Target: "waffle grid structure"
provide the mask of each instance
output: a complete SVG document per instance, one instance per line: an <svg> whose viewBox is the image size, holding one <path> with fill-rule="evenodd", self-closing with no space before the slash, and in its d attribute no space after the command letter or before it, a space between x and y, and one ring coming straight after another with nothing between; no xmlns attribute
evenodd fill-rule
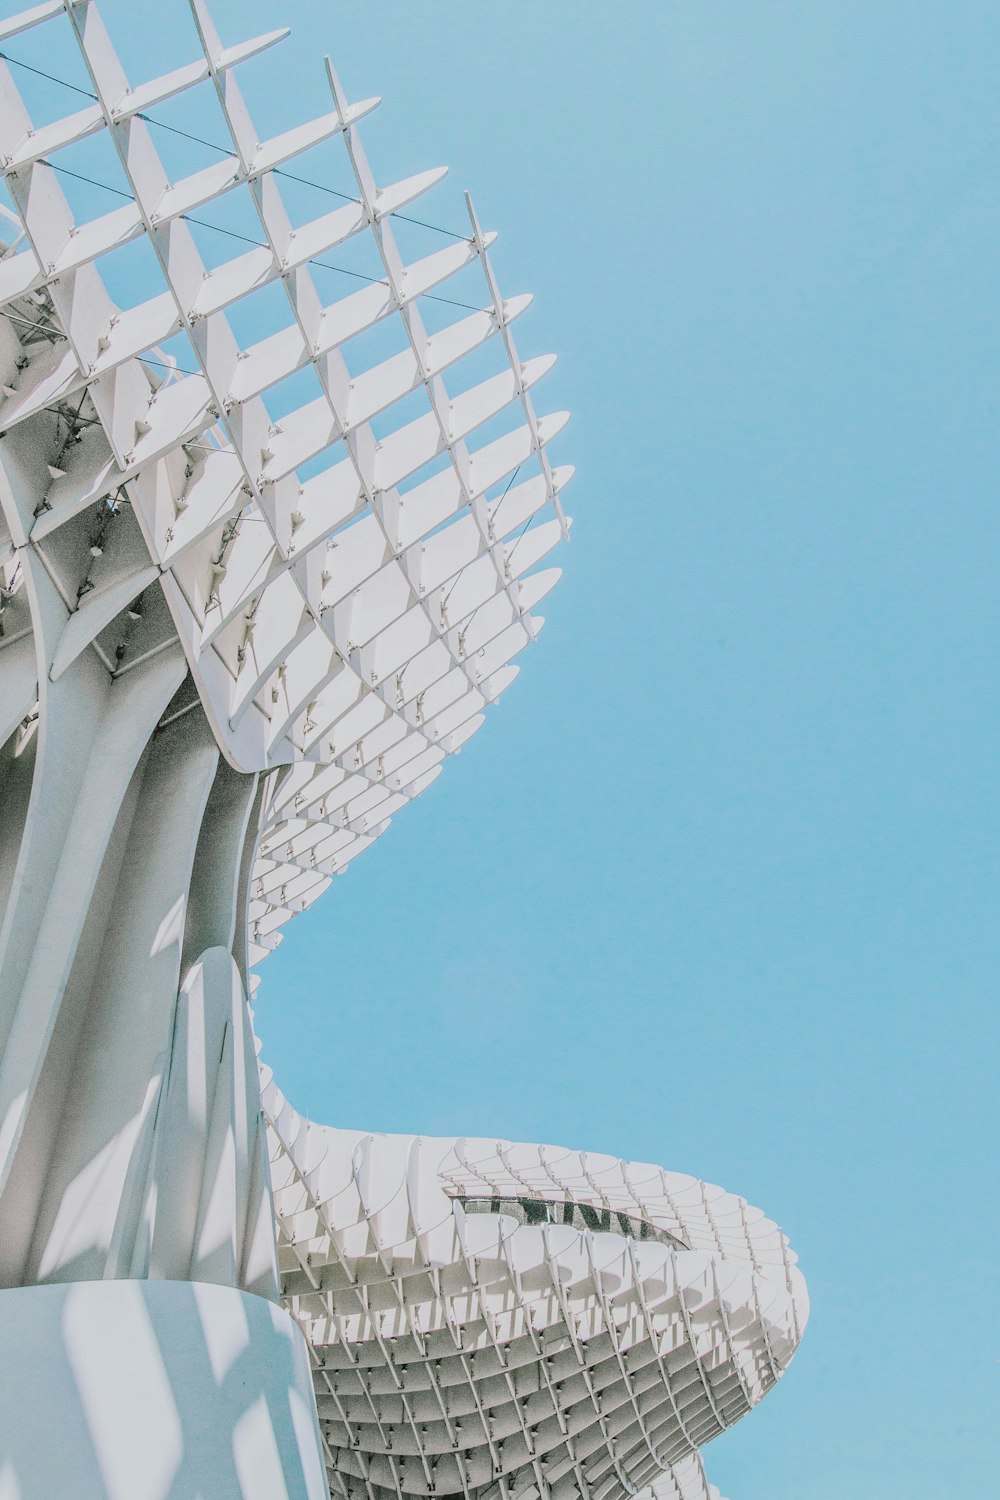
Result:
<svg viewBox="0 0 1000 1500"><path fill-rule="evenodd" d="M721 1189L657 1167L584 1152L495 1141L382 1136L329 1129L299 1117L270 1080L265 1088L283 1297L308 1339L332 1495L383 1500L407 1494L609 1500L647 1490L659 1500L709 1494L697 1450L755 1406L781 1375L799 1341L808 1310L804 1282L784 1236L760 1211ZM603 1231L503 1212L508 1201L588 1209L616 1228Z"/></svg>
<svg viewBox="0 0 1000 1500"><path fill-rule="evenodd" d="M406 265L393 232L393 218L445 175L440 169L378 188L355 127L379 100L350 104L329 64L330 113L261 142L235 80L236 67L284 36L281 31L224 49L200 0L192 0L204 58L134 89L128 84L93 3L58 0L0 25L0 44L45 21L69 21L95 103L36 128L21 99L9 64L0 61L0 161L21 234L0 265L0 428L47 459L38 511L25 522L31 545L73 613L53 665L57 674L90 645L113 674L124 674L180 635L199 698L228 758L243 771L295 764L270 794L250 913L254 962L280 941L280 928L385 830L391 815L426 788L517 674L511 660L542 628L532 611L560 575L535 566L569 530L558 496L573 470L552 468L545 450L567 415L537 416L530 392L554 359L520 360L510 326L532 299L501 297L471 200L469 234ZM203 82L214 87L228 139L222 160L171 183L157 151L153 111ZM299 158L332 138L342 142L354 189L335 210L295 223L281 195ZM100 132L112 148L117 174L104 184L128 202L78 223L66 198L75 146ZM239 194L253 209L252 246L207 268L197 212ZM312 272L330 251L362 239L375 253L377 272L337 301L324 304ZM102 265L136 238L152 249L148 295L123 309L113 302L101 277ZM284 292L285 318L275 332L241 345L231 322L269 286ZM483 271L483 306L456 318L441 290L470 265ZM469 386L462 364L485 349L497 351L498 372ZM20 629L17 566L6 562L7 637ZM363 338L376 329L395 352L368 365ZM428 298L451 319L428 331Z"/></svg>
<svg viewBox="0 0 1000 1500"><path fill-rule="evenodd" d="M379 101L351 102L327 63L331 110L261 141L235 75L286 33L223 46L202 0L188 0L196 58L147 82L130 84L93 0L45 0L0 24L0 1014L0 1286L23 1294L62 1282L214 1285L271 1307L308 1351L318 1418L275 1417L288 1500L320 1500L314 1478L337 1500L626 1500L716 1500L698 1450L762 1399L789 1364L809 1313L804 1283L782 1232L744 1200L683 1175L592 1153L504 1142L377 1135L320 1126L298 1116L257 1061L248 997L287 920L315 900L463 745L519 671L513 660L544 624L534 610L560 576L542 560L570 531L559 495L573 472L547 455L567 414L538 415L532 393L553 358L520 359L511 327L531 298L501 296L472 201L467 233L444 232L408 209L444 175L434 170L379 188L360 143L357 124ZM213 139L175 109L195 96L213 101ZM433 250L410 256L401 247L415 225L437 236ZM199 149L174 172L160 148L181 141ZM324 300L319 276L334 272L343 295Z"/></svg>

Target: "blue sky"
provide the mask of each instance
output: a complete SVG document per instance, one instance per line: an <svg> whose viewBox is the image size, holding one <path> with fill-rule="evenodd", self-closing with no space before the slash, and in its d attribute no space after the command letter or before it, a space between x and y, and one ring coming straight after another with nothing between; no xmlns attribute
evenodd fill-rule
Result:
<svg viewBox="0 0 1000 1500"><path fill-rule="evenodd" d="M267 1056L294 1104L324 1121L391 1131L492 1134L595 1148L697 1174L746 1195L786 1227L811 1286L813 1319L796 1364L761 1409L707 1452L709 1474L731 1500L942 1500L991 1492L997 1467L996 1172L998 793L997 595L1000 582L1000 306L997 291L1000 16L994 0L678 0L510 0L216 1L227 41L289 21L293 38L247 71L246 93L269 130L326 108L320 52L331 51L351 95L385 97L362 134L382 182L447 161L453 174L421 208L439 223L463 226L462 187L473 188L505 291L537 294L517 331L522 354L559 352L538 404L575 413L555 455L579 469L565 500L577 523L541 641L490 722L434 786L289 934L266 968L257 1011ZM169 0L134 43L143 77L159 70L184 7ZM109 23L132 7L106 0Z"/></svg>
<svg viewBox="0 0 1000 1500"><path fill-rule="evenodd" d="M565 502L576 523L541 639L491 721L427 794L289 935L266 969L257 1013L268 1057L296 1105L324 1120L387 1130L490 1134L582 1145L695 1173L747 1195L786 1227L811 1285L813 1322L781 1388L706 1455L711 1477L732 1500L937 1500L992 1491L997 1468L996 1171L998 792L997 596L1000 583L1000 305L997 288L1000 13L988 0L659 3L256 3L229 6L233 36L288 16L295 33L266 64L321 107L318 49L331 51L351 94L384 96L363 135L382 181L446 161L452 175L427 203L439 223L462 225L461 188L473 189L483 222L502 232L494 255L505 292L537 295L518 332L522 354L560 353L538 402L575 413L556 454L579 469Z"/></svg>

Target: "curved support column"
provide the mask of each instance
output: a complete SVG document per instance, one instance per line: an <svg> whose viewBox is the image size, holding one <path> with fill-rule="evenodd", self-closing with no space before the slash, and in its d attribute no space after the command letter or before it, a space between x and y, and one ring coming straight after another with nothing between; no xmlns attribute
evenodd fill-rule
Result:
<svg viewBox="0 0 1000 1500"><path fill-rule="evenodd" d="M66 625L66 608L42 565L27 555L35 662L18 642L0 657L0 685L10 689L13 731L0 750L0 895L9 891L0 942L0 1285L129 1277L190 1278L238 1286L277 1300L273 1224L252 1027L236 951L243 961L248 848L256 841L260 788L257 775L236 773L223 759L199 704L179 715L169 707L186 671L179 647L172 646L119 677L110 677L90 652L81 655L52 681L52 658ZM23 725L37 694L37 715Z"/></svg>
<svg viewBox="0 0 1000 1500"><path fill-rule="evenodd" d="M162 712L185 674L180 650L167 651L122 679L110 680L90 656L54 684L48 681L46 667L53 634L66 610L38 565L28 569L33 585L40 688L36 747L24 830L8 829L8 839L19 844L0 939L0 1192L10 1174L42 1068L60 1016L109 847L121 819L122 806Z"/></svg>
<svg viewBox="0 0 1000 1500"><path fill-rule="evenodd" d="M191 969L178 1000L168 1071L152 1131L154 1143L147 1175L142 1228L148 1226L148 1243L139 1225L129 1225L123 1238L135 1245L131 1265L119 1274L198 1280L241 1286L277 1300L277 1281L273 1221L256 1056L248 1008L235 962L227 950L218 947L207 950Z"/></svg>

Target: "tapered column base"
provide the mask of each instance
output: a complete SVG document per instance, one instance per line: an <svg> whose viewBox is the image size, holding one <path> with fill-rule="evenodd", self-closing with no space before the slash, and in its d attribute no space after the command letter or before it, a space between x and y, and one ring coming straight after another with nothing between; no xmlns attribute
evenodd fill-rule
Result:
<svg viewBox="0 0 1000 1500"><path fill-rule="evenodd" d="M182 1500L329 1500L304 1337L283 1309L259 1297L220 1285L161 1281L105 1281L45 1285L0 1291L0 1500Z"/></svg>

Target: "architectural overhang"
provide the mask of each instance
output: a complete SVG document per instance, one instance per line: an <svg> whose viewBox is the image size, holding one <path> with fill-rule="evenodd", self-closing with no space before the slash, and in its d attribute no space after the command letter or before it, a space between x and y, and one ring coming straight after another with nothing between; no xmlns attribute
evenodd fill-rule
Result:
<svg viewBox="0 0 1000 1500"><path fill-rule="evenodd" d="M602 1500L652 1489L658 1497L706 1495L698 1449L754 1406L783 1374L809 1315L805 1283L779 1227L740 1198L691 1177L590 1152L500 1141L396 1136L330 1129L298 1116L271 1081L265 1088L283 1298L308 1339L332 1493L348 1498L360 1487L373 1500L397 1496L502 1496L567 1500L580 1494Z"/></svg>

